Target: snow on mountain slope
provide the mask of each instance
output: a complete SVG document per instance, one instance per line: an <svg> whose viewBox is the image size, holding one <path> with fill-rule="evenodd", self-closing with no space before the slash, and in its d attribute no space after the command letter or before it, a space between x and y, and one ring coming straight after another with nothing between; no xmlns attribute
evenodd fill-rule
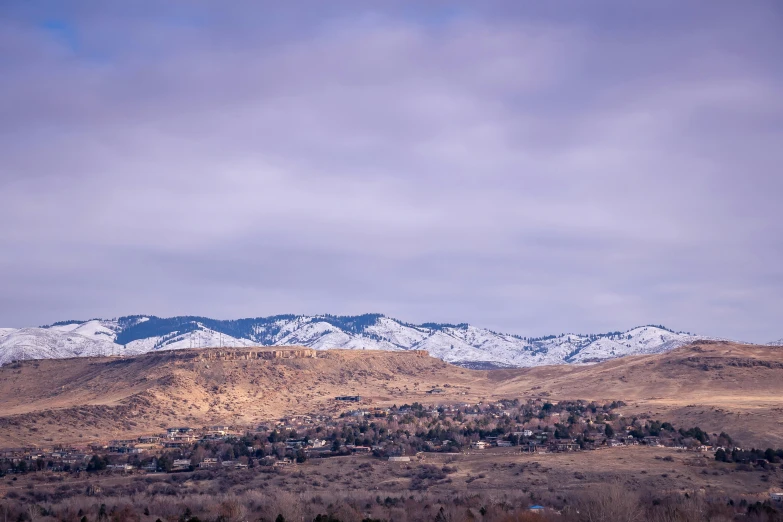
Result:
<svg viewBox="0 0 783 522"><path fill-rule="evenodd" d="M184 333L175 331L163 336L155 336L137 340L127 344L122 350L122 354L133 355L159 350L183 349L218 346L228 347L254 346L258 344L248 339L239 339L204 327L200 325L199 329Z"/></svg>
<svg viewBox="0 0 783 522"><path fill-rule="evenodd" d="M119 346L113 343L111 338L86 336L67 331L65 332L41 328L23 328L15 330L0 338L0 365L16 360L77 357L84 356L106 355L118 352Z"/></svg>
<svg viewBox="0 0 783 522"><path fill-rule="evenodd" d="M533 339L498 333L466 324L454 325L427 323L419 325L407 324L379 314L367 314L362 316L301 316L287 315L226 321L200 317L161 318L150 316L132 316L109 320L71 321L40 328L0 329L0 365L17 359L52 358L98 355L133 355L152 351L216 346L289 345L303 345L319 350L333 349L426 350L433 356L455 364L478 367L523 367L540 365L594 362L627 355L663 352L705 337L673 332L662 327L642 326L628 331L594 335L567 334Z"/></svg>
<svg viewBox="0 0 783 522"><path fill-rule="evenodd" d="M73 323L56 325L49 327L50 330L78 335L93 339L100 339L114 341L117 325L112 321L90 320L83 323Z"/></svg>
<svg viewBox="0 0 783 522"><path fill-rule="evenodd" d="M452 363L492 363L499 366L532 366L537 365L528 353L521 339L510 338L474 327L467 326L463 328L457 327L448 327L434 332L421 342L417 344L414 348L427 350L431 355Z"/></svg>

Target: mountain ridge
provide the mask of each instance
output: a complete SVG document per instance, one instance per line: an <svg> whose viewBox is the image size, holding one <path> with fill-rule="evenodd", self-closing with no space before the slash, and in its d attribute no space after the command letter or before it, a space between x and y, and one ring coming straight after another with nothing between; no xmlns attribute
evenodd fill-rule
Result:
<svg viewBox="0 0 783 522"><path fill-rule="evenodd" d="M134 355L161 350L218 346L274 346L299 345L321 350L336 348L359 349L377 349L391 351L423 350L447 362L471 368L518 367L595 362L630 355L664 352L695 341L715 338L674 331L660 325L644 325L627 330L595 334L566 334L531 337L501 333L463 323L408 323L376 313L355 316L282 314L266 317L221 320L200 316L161 317L150 315L130 315L112 319L66 320L35 328L0 329L0 365L19 359L74 357L96 355Z"/></svg>

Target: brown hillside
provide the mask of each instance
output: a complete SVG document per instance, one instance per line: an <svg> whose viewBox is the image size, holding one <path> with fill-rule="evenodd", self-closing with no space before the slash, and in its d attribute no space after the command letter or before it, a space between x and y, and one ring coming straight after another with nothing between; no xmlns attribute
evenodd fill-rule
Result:
<svg viewBox="0 0 783 522"><path fill-rule="evenodd" d="M212 349L162 352L127 358L104 358L28 361L0 368L0 446L18 446L34 443L103 440L159 431L164 427L175 425L201 426L220 423L248 425L263 420L276 419L285 414L302 414L322 411L331 412L356 406L335 403L335 395L362 395L363 405L403 403L430 398L425 392L435 386L444 386L443 400L451 400L468 393L473 400L478 397L471 389L473 382L485 372L473 372L449 365L418 351L393 353L376 351L333 350L322 352L294 347L285 349Z"/></svg>
<svg viewBox="0 0 783 522"><path fill-rule="evenodd" d="M335 395L362 395L362 407L421 402L471 402L501 398L547 397L553 399L624 400L626 415L650 414L714 432L726 431L747 444L783 446L783 349L722 343L700 343L660 355L629 357L589 366L556 366L514 370L472 371L446 364L421 352L386 352L358 350L317 351L299 347L280 349L210 349L161 352L129 358L105 358L29 361L0 368L0 447L105 440L159 432L165 427L175 425L203 426L213 424L249 425L291 414L330 412L357 407L334 402ZM425 392L437 386L445 393L431 396Z"/></svg>
<svg viewBox="0 0 783 522"><path fill-rule="evenodd" d="M777 347L746 345L724 342L701 342L663 354L620 358L597 365L544 367L530 369L517 376L505 375L497 390L498 395L512 392L548 395L554 399L571 398L622 400L630 405L624 410L627 415L647 412L715 432L726 431L746 444L783 446L783 349Z"/></svg>

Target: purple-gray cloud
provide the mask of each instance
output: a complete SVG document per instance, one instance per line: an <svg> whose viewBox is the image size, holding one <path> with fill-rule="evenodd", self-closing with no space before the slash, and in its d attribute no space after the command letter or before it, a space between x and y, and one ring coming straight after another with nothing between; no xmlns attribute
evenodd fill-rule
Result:
<svg viewBox="0 0 783 522"><path fill-rule="evenodd" d="M355 2L238 3L232 10L219 3L135 3L112 6L87 1L64 4L16 2L0 7L0 317L4 327L38 324L66 318L146 313L231 317L289 313L360 313L377 310L408 321L461 321L525 335L612 330L648 323L759 342L780 338L783 309L783 220L777 215L783 188L783 100L782 13L776 2L664 2L635 7L626 2L365 3Z"/></svg>

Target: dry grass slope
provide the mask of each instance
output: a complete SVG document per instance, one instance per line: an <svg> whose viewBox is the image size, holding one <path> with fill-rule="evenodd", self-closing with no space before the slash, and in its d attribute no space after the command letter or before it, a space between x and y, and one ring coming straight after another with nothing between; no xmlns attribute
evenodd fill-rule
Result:
<svg viewBox="0 0 783 522"><path fill-rule="evenodd" d="M345 407L332 401L335 395L357 394L365 398L365 404L386 405L419 402L471 402L501 398L540 396L556 399L624 400L627 414L649 413L713 431L726 431L748 444L783 446L783 348L750 346L726 343L700 343L660 355L630 357L590 366L559 366L512 370L478 371L451 366L422 352L393 352L338 350L319 352L300 347L284 349L212 349L154 353L125 359L105 358L29 361L0 368L0 446L84 442L154 433L170 425L249 424L290 414L338 411ZM431 396L425 391L437 386L445 393Z"/></svg>

